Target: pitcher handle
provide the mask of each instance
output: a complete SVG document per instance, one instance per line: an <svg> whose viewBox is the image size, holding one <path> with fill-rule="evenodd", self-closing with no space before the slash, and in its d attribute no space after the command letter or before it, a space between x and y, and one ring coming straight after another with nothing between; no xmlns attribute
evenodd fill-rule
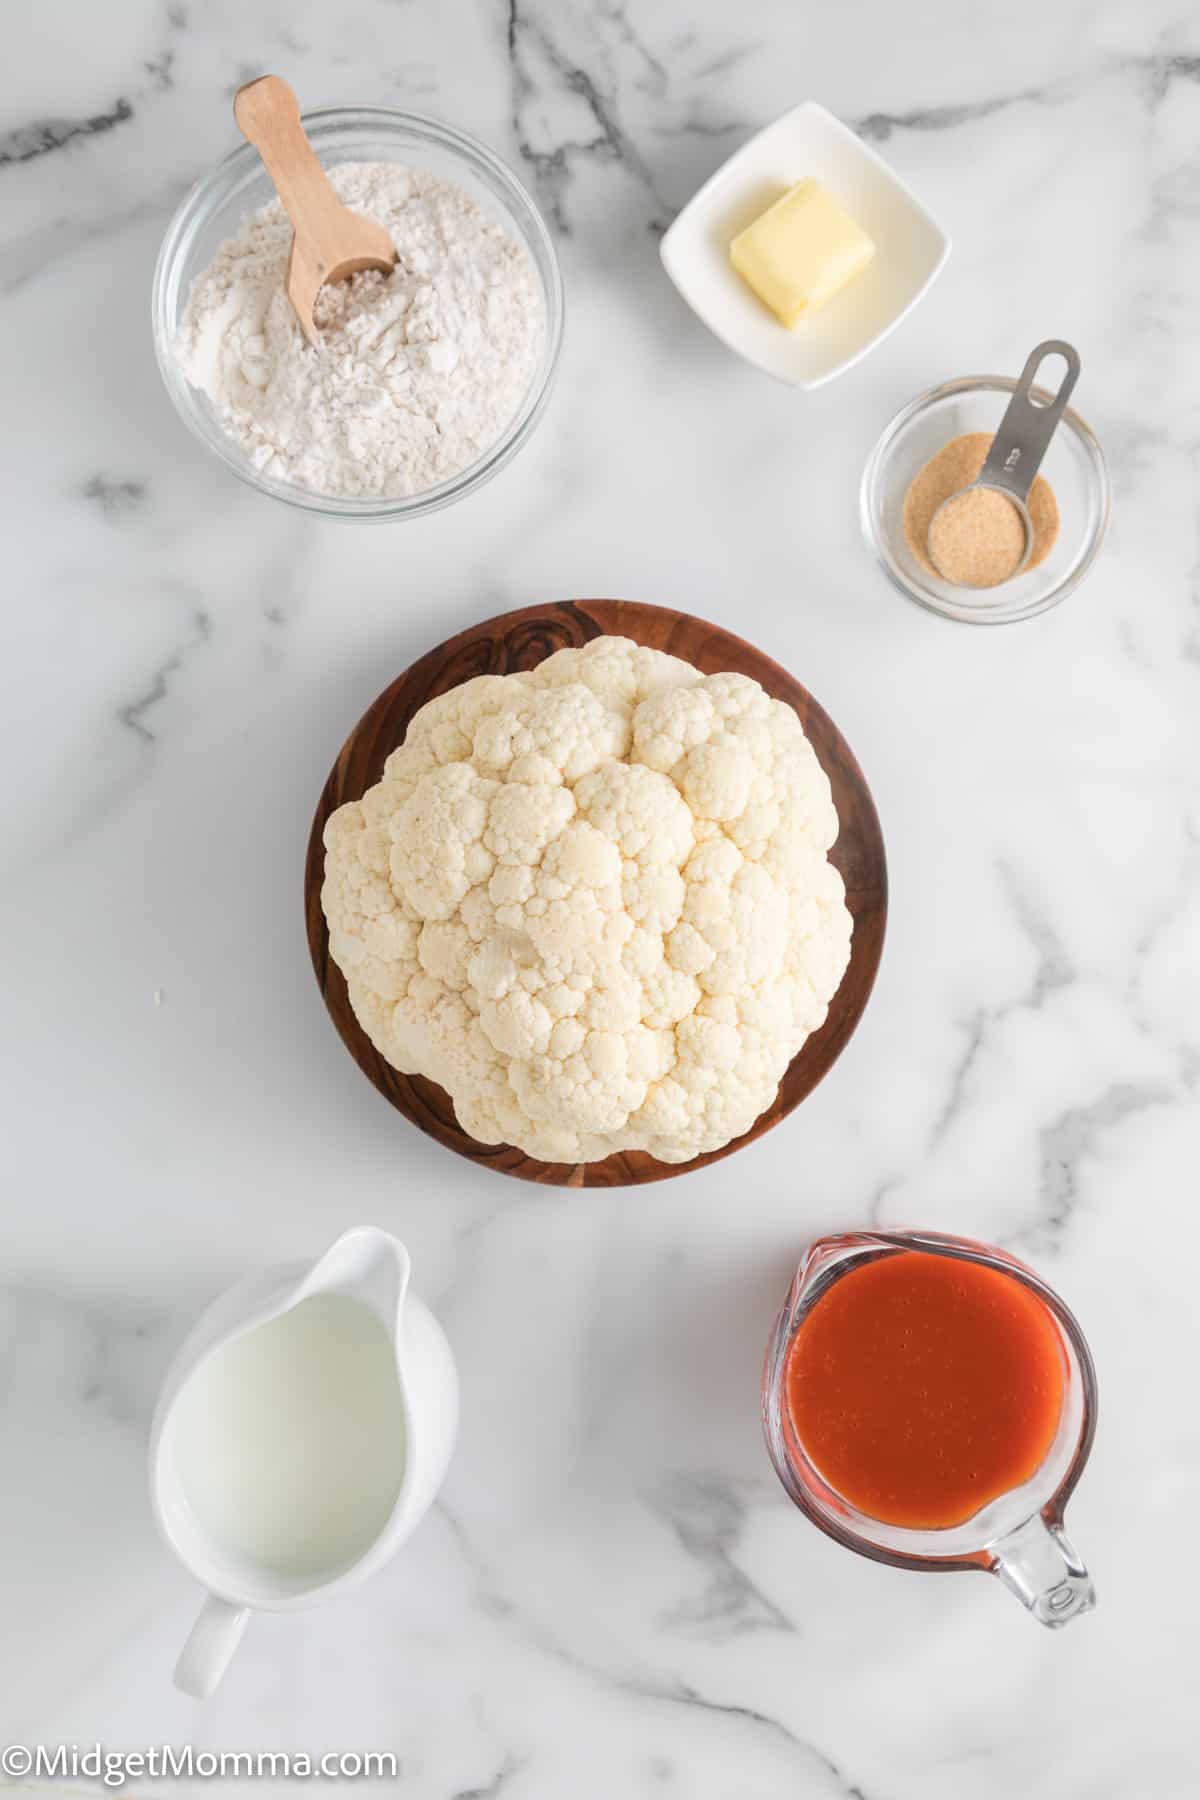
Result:
<svg viewBox="0 0 1200 1800"><path fill-rule="evenodd" d="M1089 1573L1058 1521L1037 1514L993 1546L991 1569L1042 1624L1056 1629L1095 1608L1095 1589Z"/></svg>
<svg viewBox="0 0 1200 1800"><path fill-rule="evenodd" d="M221 1680L239 1644L249 1617L249 1610L210 1593L206 1599L178 1660L174 1675L175 1685L193 1698L206 1699L213 1693Z"/></svg>

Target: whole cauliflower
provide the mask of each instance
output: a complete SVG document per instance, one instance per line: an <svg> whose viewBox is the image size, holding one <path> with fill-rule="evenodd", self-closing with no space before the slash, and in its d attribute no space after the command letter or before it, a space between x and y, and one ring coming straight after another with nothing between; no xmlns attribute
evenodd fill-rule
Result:
<svg viewBox="0 0 1200 1800"><path fill-rule="evenodd" d="M323 903L333 957L345 975L355 1015L381 1054L400 1071L424 1074L449 1091L462 1129L481 1142L510 1144L543 1161L579 1163L636 1148L673 1164L719 1148L746 1131L771 1101L790 1059L821 1022L848 963L852 925L840 877L825 856L839 829L829 784L793 710L735 672L704 677L692 665L618 637L555 653L531 673L474 678L421 708L377 785L328 819Z"/></svg>

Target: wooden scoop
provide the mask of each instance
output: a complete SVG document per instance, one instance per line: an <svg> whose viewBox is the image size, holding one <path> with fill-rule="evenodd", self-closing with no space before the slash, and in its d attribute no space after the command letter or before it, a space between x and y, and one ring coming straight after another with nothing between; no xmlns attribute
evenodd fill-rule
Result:
<svg viewBox="0 0 1200 1800"><path fill-rule="evenodd" d="M378 224L355 213L339 201L303 130L298 102L292 88L280 77L267 75L239 88L234 101L235 120L245 137L258 149L294 231L286 279L287 292L305 336L314 347L320 347L320 336L312 315L318 289L364 270L392 271L398 253L389 233Z"/></svg>

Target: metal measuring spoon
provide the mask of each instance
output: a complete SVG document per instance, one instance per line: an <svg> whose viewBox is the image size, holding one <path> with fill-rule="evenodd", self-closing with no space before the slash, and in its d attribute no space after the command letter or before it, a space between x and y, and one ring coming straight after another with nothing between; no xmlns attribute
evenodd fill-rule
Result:
<svg viewBox="0 0 1200 1800"><path fill-rule="evenodd" d="M1063 340L1047 340L1037 346L1028 358L978 477L971 484L946 498L933 513L926 536L926 548L933 565L944 578L959 586L993 586L1013 578L1026 568L1033 550L1033 525L1027 503L1030 490L1080 373L1080 358L1075 348ZM966 497L978 488L1001 494L1015 511L1024 530L1023 552L1011 570L988 583L968 582L950 574L938 560L934 547L936 525L939 518L945 523L963 506ZM1045 357L1056 352L1063 357L1067 370L1055 395L1049 400L1034 399L1032 391L1036 374Z"/></svg>

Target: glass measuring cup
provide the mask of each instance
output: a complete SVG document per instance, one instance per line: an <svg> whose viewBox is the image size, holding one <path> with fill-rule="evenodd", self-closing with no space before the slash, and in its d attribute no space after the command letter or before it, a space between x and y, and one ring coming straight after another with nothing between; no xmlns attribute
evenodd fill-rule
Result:
<svg viewBox="0 0 1200 1800"><path fill-rule="evenodd" d="M768 1449L785 1491L813 1523L846 1548L891 1566L924 1571L981 1570L998 1576L1040 1623L1054 1629L1092 1609L1095 1603L1093 1581L1063 1529L1064 1509L1088 1459L1095 1430L1098 1396L1094 1364L1083 1334L1066 1304L1030 1269L1003 1251L966 1239L930 1232L877 1232L845 1233L814 1240L805 1253L766 1349L761 1406ZM807 1315L841 1277L863 1263L905 1251L917 1251L975 1262L1017 1280L1049 1309L1058 1327L1064 1363L1062 1407L1056 1434L1040 1466L1027 1481L994 1499L964 1523L940 1529L912 1529L874 1520L846 1501L822 1476L796 1432L786 1400L788 1351Z"/></svg>

